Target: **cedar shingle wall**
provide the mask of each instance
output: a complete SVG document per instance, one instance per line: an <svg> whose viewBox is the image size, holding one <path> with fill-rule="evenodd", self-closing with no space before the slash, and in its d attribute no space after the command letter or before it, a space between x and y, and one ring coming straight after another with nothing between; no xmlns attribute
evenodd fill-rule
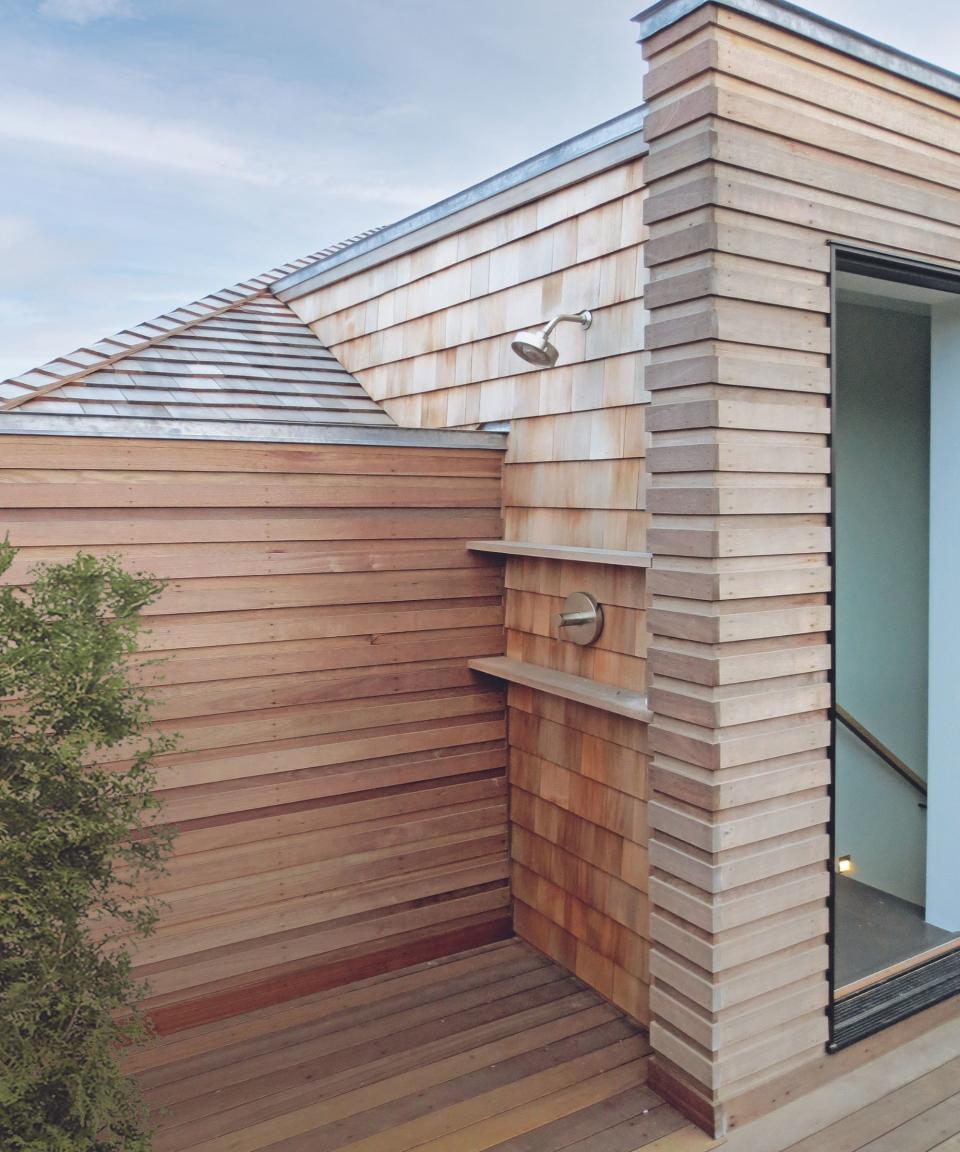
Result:
<svg viewBox="0 0 960 1152"><path fill-rule="evenodd" d="M489 421L512 421L504 477L504 535L507 540L644 551L644 392L642 382L642 161L632 161L293 300L290 305L401 426L454 427ZM645 726L525 690L510 688L515 921L518 931L641 1020L646 1018ZM545 560L506 561L506 652L510 657L641 691L644 686L644 570ZM585 307L595 314L590 331L563 324L553 333L561 354L558 367L544 372L523 363L509 348L515 331ZM606 629L596 646L584 650L560 639L553 619L564 597L574 590L594 591L608 612Z"/></svg>
<svg viewBox="0 0 960 1152"><path fill-rule="evenodd" d="M135 966L152 984L151 1005L161 1028L169 1029L492 938L507 928L506 794L503 699L493 686L478 684L465 667L468 657L502 650L501 574L495 560L465 552L464 538L500 532L500 453L485 451L5 437L1 443L0 494L4 525L21 552L8 580L27 582L31 565L84 551L120 553L129 566L163 576L170 584L150 614L145 658L164 658L155 695L158 726L182 734L180 749L159 763L164 820L180 827L169 875L157 887L170 906L156 935L138 949Z"/></svg>

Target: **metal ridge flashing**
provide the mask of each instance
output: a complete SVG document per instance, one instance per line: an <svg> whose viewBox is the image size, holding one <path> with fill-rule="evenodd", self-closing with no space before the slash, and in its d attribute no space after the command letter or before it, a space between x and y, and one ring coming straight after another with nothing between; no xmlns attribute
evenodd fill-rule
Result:
<svg viewBox="0 0 960 1152"><path fill-rule="evenodd" d="M505 433L450 429L426 429L391 426L332 425L153 418L42 414L32 415L25 410L0 413L0 435L77 436L124 439L179 440L317 445L337 445L506 451L507 437Z"/></svg>
<svg viewBox="0 0 960 1152"><path fill-rule="evenodd" d="M640 42L646 39L709 3L735 11L773 25L854 58L960 100L960 75L857 32L822 16L784 0L659 0L632 19L640 28Z"/></svg>
<svg viewBox="0 0 960 1152"><path fill-rule="evenodd" d="M394 241L400 240L533 180L565 165L642 132L644 109L641 105L585 131L459 192L350 244L348 248L294 271L270 284L270 291L284 300L294 299L310 289L305 286L315 279L344 265L353 263Z"/></svg>

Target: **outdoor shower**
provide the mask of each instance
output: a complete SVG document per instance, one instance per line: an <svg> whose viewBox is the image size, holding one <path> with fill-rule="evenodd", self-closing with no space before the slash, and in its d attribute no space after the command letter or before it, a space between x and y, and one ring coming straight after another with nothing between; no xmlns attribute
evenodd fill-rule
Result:
<svg viewBox="0 0 960 1152"><path fill-rule="evenodd" d="M557 362L559 354L557 348L548 338L557 324L568 321L579 323L586 331L592 323L592 314L588 309L575 314L562 314L555 317L539 329L521 331L516 334L511 345L512 350L525 361L539 367L553 367Z"/></svg>

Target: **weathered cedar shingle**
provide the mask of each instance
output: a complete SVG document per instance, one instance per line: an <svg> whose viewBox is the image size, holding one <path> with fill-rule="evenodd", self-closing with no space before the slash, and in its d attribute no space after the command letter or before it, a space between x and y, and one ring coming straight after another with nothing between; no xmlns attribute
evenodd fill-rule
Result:
<svg viewBox="0 0 960 1152"><path fill-rule="evenodd" d="M271 421L390 426L393 422L289 307L269 294L269 283L345 247L345 242L150 320L0 384L0 413L9 408L34 414L88 415L267 422Z"/></svg>

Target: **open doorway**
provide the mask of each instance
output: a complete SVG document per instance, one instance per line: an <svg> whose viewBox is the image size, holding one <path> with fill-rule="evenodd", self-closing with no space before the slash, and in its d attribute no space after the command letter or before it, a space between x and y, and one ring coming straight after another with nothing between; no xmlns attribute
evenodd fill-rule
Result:
<svg viewBox="0 0 960 1152"><path fill-rule="evenodd" d="M960 726L960 281L947 272L842 249L836 252L833 323L834 647L834 820L833 981L835 1001L847 1003L848 1011L834 1012L834 1027L857 1018L857 1038L949 993L953 979L937 966L916 980L919 968L949 958L949 970L960 956L960 870L960 768L955 762Z"/></svg>

